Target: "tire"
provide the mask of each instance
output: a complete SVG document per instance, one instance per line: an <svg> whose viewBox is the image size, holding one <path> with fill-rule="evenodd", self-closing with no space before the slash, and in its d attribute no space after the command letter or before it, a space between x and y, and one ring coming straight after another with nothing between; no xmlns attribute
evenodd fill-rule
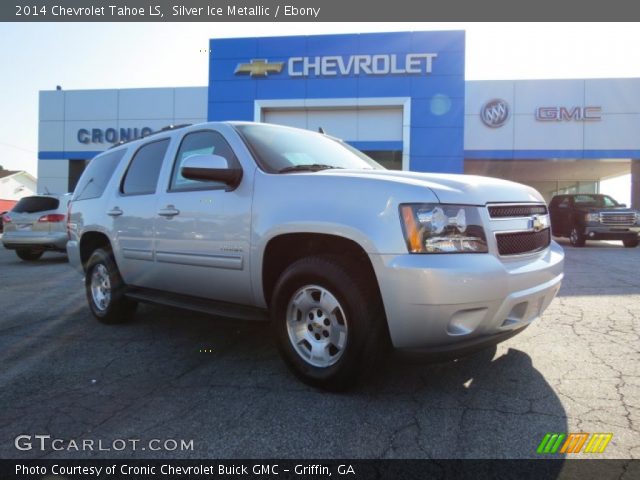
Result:
<svg viewBox="0 0 640 480"><path fill-rule="evenodd" d="M35 249L28 249L20 248L16 250L16 255L21 259L25 261L35 261L41 258L44 252L43 250Z"/></svg>
<svg viewBox="0 0 640 480"><path fill-rule="evenodd" d="M103 249L97 249L92 254L87 263L85 273L85 289L89 306L94 316L101 322L105 324L113 324L124 323L132 319L137 307L137 302L127 298L124 294L125 286L116 264L110 251Z"/></svg>
<svg viewBox="0 0 640 480"><path fill-rule="evenodd" d="M315 387L333 391L343 390L353 385L361 374L365 373L365 365L373 365L383 339L384 319L382 304L375 283L369 278L365 278L360 267L353 262L330 256L314 256L298 260L287 268L277 281L271 301L271 313L272 325L281 355L292 372L305 383Z"/></svg>
<svg viewBox="0 0 640 480"><path fill-rule="evenodd" d="M639 239L637 237L633 238L623 239L623 244L625 248L634 248L638 246L639 244Z"/></svg>
<svg viewBox="0 0 640 480"><path fill-rule="evenodd" d="M576 226L573 226L571 230L569 238L570 240L571 245L575 247L584 247L586 240L585 236L580 232Z"/></svg>

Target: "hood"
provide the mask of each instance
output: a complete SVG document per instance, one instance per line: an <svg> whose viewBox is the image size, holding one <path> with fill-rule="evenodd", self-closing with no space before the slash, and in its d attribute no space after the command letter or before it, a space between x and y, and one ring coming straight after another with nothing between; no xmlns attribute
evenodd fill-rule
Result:
<svg viewBox="0 0 640 480"><path fill-rule="evenodd" d="M428 188L435 194L441 203L484 205L488 203L515 202L530 202L545 203L543 197L533 188L515 182L489 177L470 175L424 173L388 170L342 170L337 169L320 171L321 175L334 175L364 178L375 178L379 180L385 180L394 184Z"/></svg>

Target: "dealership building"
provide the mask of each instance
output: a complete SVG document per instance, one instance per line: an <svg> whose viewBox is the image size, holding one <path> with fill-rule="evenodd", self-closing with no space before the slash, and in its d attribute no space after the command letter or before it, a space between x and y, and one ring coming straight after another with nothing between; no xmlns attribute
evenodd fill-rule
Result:
<svg viewBox="0 0 640 480"><path fill-rule="evenodd" d="M633 203L640 208L640 79L610 79L465 81L465 32L409 32L210 40L209 86L193 87L64 91L40 91L39 106L38 191L59 192L72 190L90 158L120 141L144 136L169 125L225 120L261 121L324 131L350 143L389 168L426 172L468 173L500 177L534 186L548 199L555 193L598 192L602 180L631 173Z"/></svg>

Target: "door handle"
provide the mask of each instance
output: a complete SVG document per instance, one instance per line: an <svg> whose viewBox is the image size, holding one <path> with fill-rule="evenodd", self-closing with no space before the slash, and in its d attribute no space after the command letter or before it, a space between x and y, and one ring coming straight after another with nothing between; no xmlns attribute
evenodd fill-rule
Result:
<svg viewBox="0 0 640 480"><path fill-rule="evenodd" d="M164 208L158 211L158 215L168 218L170 218L180 213L181 212L172 205L168 205Z"/></svg>
<svg viewBox="0 0 640 480"><path fill-rule="evenodd" d="M115 217L119 216L123 214L123 211L118 207L114 207L114 208L108 211L107 212L108 215L114 217Z"/></svg>

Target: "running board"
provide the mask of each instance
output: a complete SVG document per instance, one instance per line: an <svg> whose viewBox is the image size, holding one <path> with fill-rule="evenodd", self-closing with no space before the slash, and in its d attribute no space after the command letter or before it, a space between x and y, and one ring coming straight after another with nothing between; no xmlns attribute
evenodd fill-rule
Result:
<svg viewBox="0 0 640 480"><path fill-rule="evenodd" d="M216 316L245 320L260 321L269 321L269 316L267 310L259 308L225 302L221 302L195 297L136 287L127 287L125 294L128 298L146 303L157 304L189 310Z"/></svg>

